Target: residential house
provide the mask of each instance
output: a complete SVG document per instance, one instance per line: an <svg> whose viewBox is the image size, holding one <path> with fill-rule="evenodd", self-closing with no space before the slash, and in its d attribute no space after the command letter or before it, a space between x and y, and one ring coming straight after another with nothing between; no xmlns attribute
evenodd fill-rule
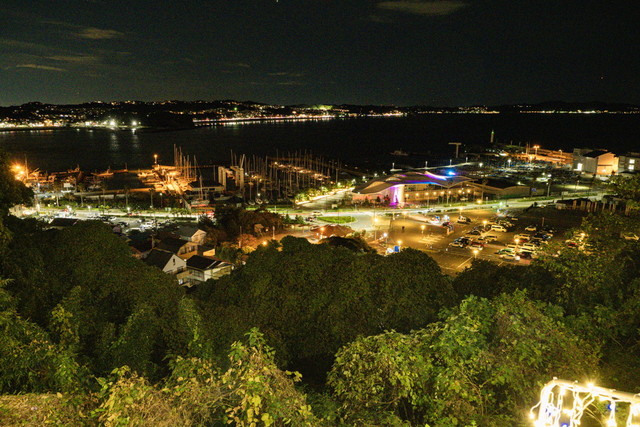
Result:
<svg viewBox="0 0 640 427"><path fill-rule="evenodd" d="M153 247L152 235L148 232L141 232L139 233L131 234L127 236L127 243L129 246L134 257L140 259L146 257Z"/></svg>
<svg viewBox="0 0 640 427"><path fill-rule="evenodd" d="M157 244L157 248L163 250L173 253L181 258L186 260L192 256L197 254L197 249L198 245L195 243L184 239L169 237L163 239Z"/></svg>
<svg viewBox="0 0 640 427"><path fill-rule="evenodd" d="M233 268L232 264L216 259L198 255L194 255L186 261L188 273L188 280L191 285L200 283L212 279L217 279L227 274L230 274Z"/></svg>
<svg viewBox="0 0 640 427"><path fill-rule="evenodd" d="M170 252L153 248L143 261L148 265L150 265L160 269L165 273L175 275L178 279L179 284L183 284L188 274L185 260Z"/></svg>
<svg viewBox="0 0 640 427"><path fill-rule="evenodd" d="M196 243L200 245L204 244L204 241L206 237L206 232L202 230L195 226L180 226L175 233L179 238L190 241Z"/></svg>

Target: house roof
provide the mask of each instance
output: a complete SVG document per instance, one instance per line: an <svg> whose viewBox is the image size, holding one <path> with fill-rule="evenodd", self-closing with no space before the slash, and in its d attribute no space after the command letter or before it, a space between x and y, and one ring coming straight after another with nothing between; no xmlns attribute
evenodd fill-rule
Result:
<svg viewBox="0 0 640 427"><path fill-rule="evenodd" d="M434 174L430 172L421 172L412 171L408 172L403 172L390 175L375 179L355 187L353 193L366 194L378 193L396 185L417 184L429 184L439 186L445 188L450 188L464 182L473 181L470 178L456 175L450 176L445 176Z"/></svg>
<svg viewBox="0 0 640 427"><path fill-rule="evenodd" d="M151 250L152 248L152 243L151 239L147 239L145 240L132 240L128 242L128 245L133 248L141 252L146 252Z"/></svg>
<svg viewBox="0 0 640 427"><path fill-rule="evenodd" d="M195 255L187 260L187 267L202 270L207 270L220 267L227 265L231 265L229 263L219 260L198 255Z"/></svg>
<svg viewBox="0 0 640 427"><path fill-rule="evenodd" d="M180 236L187 236L191 237L192 236L198 231L199 231L199 227L195 226L184 225L179 227L177 231L174 233Z"/></svg>
<svg viewBox="0 0 640 427"><path fill-rule="evenodd" d="M174 253L177 253L182 247L190 242L186 240L179 238L167 237L160 242L157 246L157 248Z"/></svg>
<svg viewBox="0 0 640 427"><path fill-rule="evenodd" d="M156 267L160 269L164 269L164 268L174 255L173 253L166 251L153 248L149 253L143 261L147 264Z"/></svg>
<svg viewBox="0 0 640 427"><path fill-rule="evenodd" d="M609 152L605 150L595 150L584 154L584 157L596 158L605 154L608 154Z"/></svg>

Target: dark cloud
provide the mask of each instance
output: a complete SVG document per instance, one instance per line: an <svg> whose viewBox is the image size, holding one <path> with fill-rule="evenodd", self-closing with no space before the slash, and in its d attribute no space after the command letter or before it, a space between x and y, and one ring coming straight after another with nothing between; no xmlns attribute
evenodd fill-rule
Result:
<svg viewBox="0 0 640 427"><path fill-rule="evenodd" d="M55 55L51 56L47 56L46 59L59 62L64 62L74 64L94 64L100 62L101 57L94 55Z"/></svg>
<svg viewBox="0 0 640 427"><path fill-rule="evenodd" d="M246 68L251 68L251 66L249 64L241 62L226 62L222 65L228 66L227 67Z"/></svg>
<svg viewBox="0 0 640 427"><path fill-rule="evenodd" d="M278 82L277 85L282 86L304 86L305 84L304 82L294 81L286 81L282 82Z"/></svg>
<svg viewBox="0 0 640 427"><path fill-rule="evenodd" d="M377 4L378 9L394 11L411 14L430 16L439 16L451 14L459 10L467 5L465 2L457 0L434 0L430 1L418 0L395 0L391 1L384 1Z"/></svg>
<svg viewBox="0 0 640 427"><path fill-rule="evenodd" d="M304 76L304 73L292 72L272 72L267 74L270 76L275 77L300 77Z"/></svg>
<svg viewBox="0 0 640 427"><path fill-rule="evenodd" d="M65 72L68 70L58 67L51 66L36 64L19 64L14 67L19 68L23 68L34 69L50 71L61 72Z"/></svg>
<svg viewBox="0 0 640 427"><path fill-rule="evenodd" d="M99 40L110 39L123 38L125 33L116 30L108 29L104 29L92 27L88 27L81 30L80 32L76 33L76 36L82 38L86 39Z"/></svg>

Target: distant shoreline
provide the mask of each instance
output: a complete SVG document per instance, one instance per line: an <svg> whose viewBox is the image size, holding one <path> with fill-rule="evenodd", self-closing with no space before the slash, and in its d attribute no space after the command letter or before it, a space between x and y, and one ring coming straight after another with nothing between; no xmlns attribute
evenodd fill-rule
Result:
<svg viewBox="0 0 640 427"><path fill-rule="evenodd" d="M32 131L36 132L43 131L76 130L91 131L123 132L132 132L132 129L114 129L103 127L85 127L63 126L47 126L45 127L36 127L0 128L0 132L25 132ZM192 126L194 127L168 128L162 128L142 127L135 129L134 133L144 133L161 132L197 129L200 126Z"/></svg>

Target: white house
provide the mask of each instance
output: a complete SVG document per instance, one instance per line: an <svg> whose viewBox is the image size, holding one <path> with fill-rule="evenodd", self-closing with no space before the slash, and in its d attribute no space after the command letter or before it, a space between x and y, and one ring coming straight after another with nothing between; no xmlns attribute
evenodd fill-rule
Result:
<svg viewBox="0 0 640 427"><path fill-rule="evenodd" d="M203 244L206 237L206 232L194 226L180 226L175 233L177 235L182 239L190 241L195 243L199 245Z"/></svg>
<svg viewBox="0 0 640 427"><path fill-rule="evenodd" d="M158 249L152 249L144 260L143 260L146 264L154 266L160 269L167 274L177 274L185 271L187 266L185 260L170 252Z"/></svg>
<svg viewBox="0 0 640 427"><path fill-rule="evenodd" d="M194 255L186 261L188 273L188 280L193 284L204 282L210 279L217 279L227 274L230 274L233 268L232 264L219 260L198 255Z"/></svg>

